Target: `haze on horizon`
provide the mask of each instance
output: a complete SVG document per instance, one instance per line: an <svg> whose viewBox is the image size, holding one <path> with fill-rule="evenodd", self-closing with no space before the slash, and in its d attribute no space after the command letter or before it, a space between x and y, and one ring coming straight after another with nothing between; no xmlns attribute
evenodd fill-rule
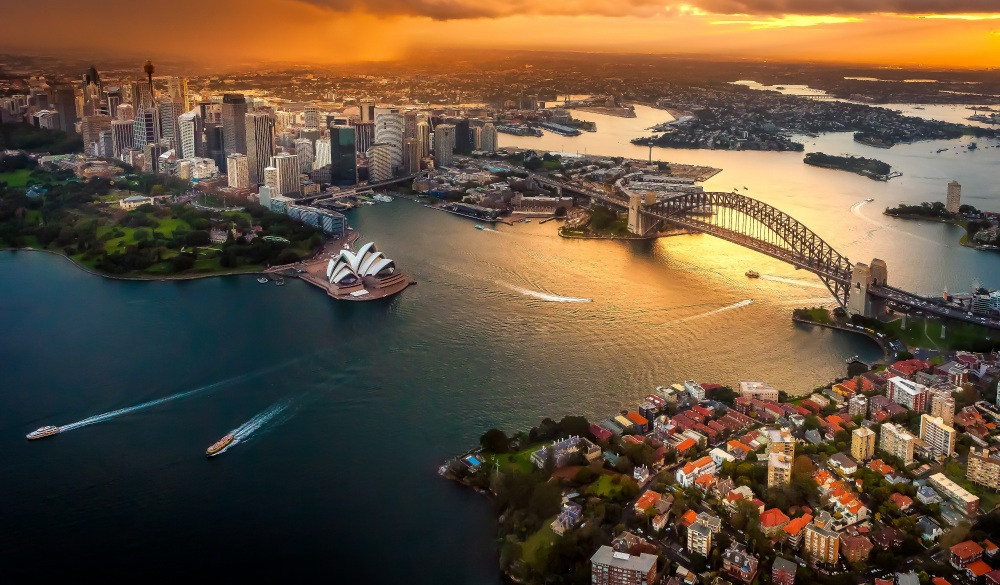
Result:
<svg viewBox="0 0 1000 585"><path fill-rule="evenodd" d="M218 0L207 2L175 0L168 10L156 3L98 2L99 9L84 9L71 0L52 0L45 5L46 18L38 20L38 6L23 1L6 7L0 30L0 50L11 53L186 60L214 67L254 62L331 63L417 59L426 48L516 49L690 55L894 66L975 69L1000 67L1000 0L662 0L571 0L549 3L526 0ZM24 26L31 21L43 26Z"/></svg>

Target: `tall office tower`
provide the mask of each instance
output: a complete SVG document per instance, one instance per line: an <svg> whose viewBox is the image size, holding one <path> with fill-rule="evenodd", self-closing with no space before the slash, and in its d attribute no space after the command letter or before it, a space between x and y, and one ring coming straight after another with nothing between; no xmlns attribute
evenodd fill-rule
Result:
<svg viewBox="0 0 1000 585"><path fill-rule="evenodd" d="M222 103L202 102L197 105L197 107L203 120L206 125L210 123L222 125L222 117L221 113L222 107Z"/></svg>
<svg viewBox="0 0 1000 585"><path fill-rule="evenodd" d="M126 120L113 120L111 124L113 147L113 156L120 159L124 153L134 147L134 126L132 121Z"/></svg>
<svg viewBox="0 0 1000 585"><path fill-rule="evenodd" d="M953 424L956 405L951 392L943 391L931 391L931 404L930 413L932 417L941 418L945 425L951 426Z"/></svg>
<svg viewBox="0 0 1000 585"><path fill-rule="evenodd" d="M241 94L224 94L221 109L223 136L223 149L226 154L239 153L248 154L246 121L247 107L245 97ZM251 169L251 177L253 177L253 169Z"/></svg>
<svg viewBox="0 0 1000 585"><path fill-rule="evenodd" d="M106 131L110 133L111 127L111 118L108 116L96 115L94 116L85 116L81 124L81 133L83 137L84 150L88 153L96 153L96 147L100 133Z"/></svg>
<svg viewBox="0 0 1000 585"><path fill-rule="evenodd" d="M147 144L159 143L159 118L156 111L151 109L141 109L136 112L134 123L134 139L136 148L144 148Z"/></svg>
<svg viewBox="0 0 1000 585"><path fill-rule="evenodd" d="M258 191L258 203L268 209L270 209L272 197L277 194L269 187L265 185L260 187Z"/></svg>
<svg viewBox="0 0 1000 585"><path fill-rule="evenodd" d="M295 141L295 153L299 161L301 173L308 173L312 168L314 160L314 153L312 141L300 138Z"/></svg>
<svg viewBox="0 0 1000 585"><path fill-rule="evenodd" d="M961 186L957 181L953 180L948 185L947 189L946 210L951 213L958 213L961 205Z"/></svg>
<svg viewBox="0 0 1000 585"><path fill-rule="evenodd" d="M135 116L135 109L131 104L123 103L118 106L114 117L118 120L123 121L130 121L134 120Z"/></svg>
<svg viewBox="0 0 1000 585"><path fill-rule="evenodd" d="M198 110L196 109L184 113L178 116L177 122L178 128L178 146L180 153L179 158L205 157L205 151L203 137L203 126L201 117Z"/></svg>
<svg viewBox="0 0 1000 585"><path fill-rule="evenodd" d="M422 159L430 155L431 151L430 142L430 126L425 120L421 120L417 123L417 127L416 129L419 153L419 158Z"/></svg>
<svg viewBox="0 0 1000 585"><path fill-rule="evenodd" d="M374 122L369 123L359 123L354 126L355 132L355 142L357 152L363 153L367 152L374 142L375 126Z"/></svg>
<svg viewBox="0 0 1000 585"><path fill-rule="evenodd" d="M375 122L375 101L371 99L360 100L360 120L362 124L371 123Z"/></svg>
<svg viewBox="0 0 1000 585"><path fill-rule="evenodd" d="M111 130L100 131L97 142L97 156L108 158L112 158L115 156L113 152L114 148Z"/></svg>
<svg viewBox="0 0 1000 585"><path fill-rule="evenodd" d="M317 169L331 165L331 138L323 138L316 141L313 165L313 169Z"/></svg>
<svg viewBox="0 0 1000 585"><path fill-rule="evenodd" d="M180 109L180 105L175 102L164 100L157 103L157 111L160 119L161 139L166 140L172 149L176 149L179 143L178 118L183 112Z"/></svg>
<svg viewBox="0 0 1000 585"><path fill-rule="evenodd" d="M926 442L933 451L939 455L951 456L955 451L955 446L957 434L955 429L945 423L941 417L933 417L927 414L921 415L920 435L920 439Z"/></svg>
<svg viewBox="0 0 1000 585"><path fill-rule="evenodd" d="M493 123L489 122L482 127L482 141L480 150L491 153L496 151L498 148L498 134Z"/></svg>
<svg viewBox="0 0 1000 585"><path fill-rule="evenodd" d="M314 146L316 141L322 136L321 131L317 128L305 128L300 130L299 135L299 139L308 139Z"/></svg>
<svg viewBox="0 0 1000 585"><path fill-rule="evenodd" d="M403 166L403 143L404 123L403 116L396 107L389 109L377 109L375 117L375 134L374 139L376 143L386 144L390 146L391 163L394 174L399 172Z"/></svg>
<svg viewBox="0 0 1000 585"><path fill-rule="evenodd" d="M860 463L864 463L873 457L875 452L875 434L871 429L864 427L859 427L852 432L852 436L851 453L853 458Z"/></svg>
<svg viewBox="0 0 1000 585"><path fill-rule="evenodd" d="M409 175L418 173L420 170L420 160L418 142L416 138L406 138L404 141L404 173Z"/></svg>
<svg viewBox="0 0 1000 585"><path fill-rule="evenodd" d="M204 130L207 156L216 162L217 167L225 173L227 161L223 148L223 128L220 122L212 123L204 122Z"/></svg>
<svg viewBox="0 0 1000 585"><path fill-rule="evenodd" d="M413 110L409 110L404 113L404 140L411 138L417 138L417 125L419 121L418 112Z"/></svg>
<svg viewBox="0 0 1000 585"><path fill-rule="evenodd" d="M235 153L227 156L227 170L228 186L232 188L236 188L240 189L249 187L249 172L248 159L246 155L239 153Z"/></svg>
<svg viewBox="0 0 1000 585"><path fill-rule="evenodd" d="M471 138L472 146L473 150L479 151L482 150L482 127L474 127L470 129L471 134Z"/></svg>
<svg viewBox="0 0 1000 585"><path fill-rule="evenodd" d="M262 113L250 113L245 115L245 132L244 141L249 167L249 182L253 186L263 183L264 169L269 163L275 152L274 145L274 120L270 115Z"/></svg>
<svg viewBox="0 0 1000 585"><path fill-rule="evenodd" d="M170 101L178 103L184 112L190 111L191 106L188 89L188 82L187 78L177 77L171 77L168 82L168 94Z"/></svg>
<svg viewBox="0 0 1000 585"><path fill-rule="evenodd" d="M369 183L379 183L393 179L393 149L392 145L385 143L376 143L370 148L371 154L369 160Z"/></svg>
<svg viewBox="0 0 1000 585"><path fill-rule="evenodd" d="M42 110L34 114L33 119L34 122L37 127L45 129L56 130L59 128L59 113L47 110ZM92 149L85 143L85 150L87 154L93 154Z"/></svg>
<svg viewBox="0 0 1000 585"><path fill-rule="evenodd" d="M133 98L132 103L136 110L153 107L154 97L152 87L148 81L138 81L133 83L132 96Z"/></svg>
<svg viewBox="0 0 1000 585"><path fill-rule="evenodd" d="M162 148L159 144L153 143L148 143L143 148L143 171L147 173L157 173L160 156L163 152Z"/></svg>
<svg viewBox="0 0 1000 585"><path fill-rule="evenodd" d="M440 124L435 128L434 139L434 149L435 167L446 167L453 165L453 155L455 147L455 126L450 124Z"/></svg>
<svg viewBox="0 0 1000 585"><path fill-rule="evenodd" d="M469 123L468 119L458 119L453 122L455 129L455 152L462 154L469 154L472 150L472 143Z"/></svg>
<svg viewBox="0 0 1000 585"><path fill-rule="evenodd" d="M82 84L84 104L83 116L95 116L101 114L100 102L103 96L103 88L99 73L97 71L95 66L91 66L84 74L82 78Z"/></svg>
<svg viewBox="0 0 1000 585"><path fill-rule="evenodd" d="M118 86L110 86L105 89L105 101L107 105L107 114L113 118L117 118L117 109L123 102L123 97L121 88Z"/></svg>
<svg viewBox="0 0 1000 585"><path fill-rule="evenodd" d="M275 167L277 171L277 181L278 193L284 196L298 197L301 193L300 182L300 175L301 173L299 159L297 155L287 154L277 154L272 159L271 166Z"/></svg>
<svg viewBox="0 0 1000 585"><path fill-rule="evenodd" d="M313 106L307 106L304 110L304 126L308 128L319 128L319 111L317 107Z"/></svg>
<svg viewBox="0 0 1000 585"><path fill-rule="evenodd" d="M268 166L263 169L263 185L273 191L273 192L278 194L278 183L277 168L272 166Z"/></svg>
<svg viewBox="0 0 1000 585"><path fill-rule="evenodd" d="M76 112L76 95L73 86L64 85L56 87L53 91L53 102L60 116L60 130L73 133L77 117Z"/></svg>

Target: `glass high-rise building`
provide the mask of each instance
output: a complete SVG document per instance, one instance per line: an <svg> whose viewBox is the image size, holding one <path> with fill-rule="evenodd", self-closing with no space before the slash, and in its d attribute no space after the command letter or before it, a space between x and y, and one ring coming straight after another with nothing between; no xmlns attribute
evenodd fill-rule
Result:
<svg viewBox="0 0 1000 585"><path fill-rule="evenodd" d="M247 133L246 124L247 106L245 96L241 94L224 94L221 112L223 132L223 149L226 154L239 153L247 154Z"/></svg>
<svg viewBox="0 0 1000 585"><path fill-rule="evenodd" d="M350 126L332 126L330 130L330 161L331 183L340 186L352 185L357 182L356 165L356 159L355 128Z"/></svg>

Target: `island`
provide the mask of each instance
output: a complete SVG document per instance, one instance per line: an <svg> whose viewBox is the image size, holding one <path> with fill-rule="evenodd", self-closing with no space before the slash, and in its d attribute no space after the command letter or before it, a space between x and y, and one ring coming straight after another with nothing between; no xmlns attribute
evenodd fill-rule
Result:
<svg viewBox="0 0 1000 585"><path fill-rule="evenodd" d="M849 171L878 181L885 181L902 175L902 173L894 172L889 164L878 160L861 157L828 155L821 152L812 152L806 154L803 160L804 164L825 168Z"/></svg>

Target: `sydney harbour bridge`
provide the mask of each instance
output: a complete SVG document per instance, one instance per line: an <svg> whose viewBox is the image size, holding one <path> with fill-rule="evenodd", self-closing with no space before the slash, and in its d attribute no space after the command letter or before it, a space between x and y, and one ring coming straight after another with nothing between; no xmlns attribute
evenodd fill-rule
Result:
<svg viewBox="0 0 1000 585"><path fill-rule="evenodd" d="M875 259L870 263L853 263L806 226L793 217L762 201L737 193L705 192L689 192L667 197L645 199L641 196L599 191L578 184L558 181L540 174L533 174L529 177L534 183L555 191L561 195L583 198L619 211L628 211L630 233L646 237L668 229L682 228L692 232L707 234L756 251L817 275L843 309L852 315L875 316L890 302L901 307L909 307L929 314L976 323L988 327L1000 328L990 322L982 322L962 311L938 301L913 294L888 284L888 270L885 261Z"/></svg>

